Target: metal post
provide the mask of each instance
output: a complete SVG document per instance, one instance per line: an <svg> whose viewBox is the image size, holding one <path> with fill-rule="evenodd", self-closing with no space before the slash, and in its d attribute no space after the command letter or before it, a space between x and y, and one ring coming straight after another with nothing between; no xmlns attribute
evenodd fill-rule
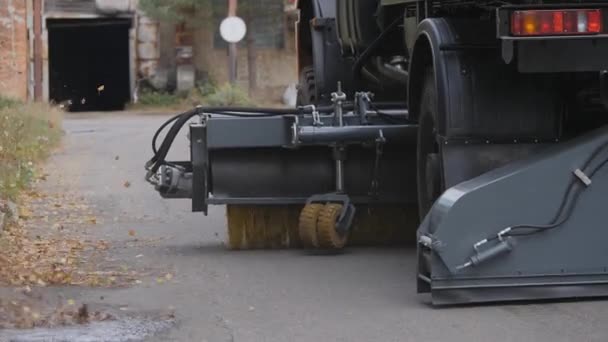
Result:
<svg viewBox="0 0 608 342"><path fill-rule="evenodd" d="M34 0L33 5L33 30L34 35L33 39L34 61L33 75L34 85L33 99L36 101L43 101L43 67L42 24L42 0Z"/></svg>
<svg viewBox="0 0 608 342"><path fill-rule="evenodd" d="M337 122L339 127L343 127L344 126L343 119L343 108L342 106L346 96L342 91L341 82L338 82L337 88L337 92L332 94L332 101L334 102L335 116L336 114Z"/></svg>
<svg viewBox="0 0 608 342"><path fill-rule="evenodd" d="M229 43L228 50L228 60L229 80L231 84L235 84L237 79L237 47L236 43ZM236 16L238 4L238 0L228 0L228 16Z"/></svg>
<svg viewBox="0 0 608 342"><path fill-rule="evenodd" d="M229 81L232 85L236 84L237 76L237 47L236 43L229 43L228 51L229 59L228 61L229 65Z"/></svg>
<svg viewBox="0 0 608 342"><path fill-rule="evenodd" d="M344 171L345 147L337 143L334 149L335 168L336 176L336 191L340 193L344 192ZM332 100L334 103L334 109L336 118L337 126L342 127L344 126L343 113L343 102L346 98L346 94L342 92L341 82L338 82L337 87L337 92L332 93Z"/></svg>
<svg viewBox="0 0 608 342"><path fill-rule="evenodd" d="M336 177L336 191L340 193L344 193L344 172L343 165L344 161L341 159L336 159L335 165ZM336 147L336 150L337 148L336 154L340 155L343 154L343 147Z"/></svg>
<svg viewBox="0 0 608 342"><path fill-rule="evenodd" d="M208 185L210 181L209 176L208 146L207 145L207 125L206 118L198 124L193 124L190 126L191 148L191 159L193 168L192 183L192 212L202 212L206 215L208 210L208 206L207 202L209 194L209 190Z"/></svg>

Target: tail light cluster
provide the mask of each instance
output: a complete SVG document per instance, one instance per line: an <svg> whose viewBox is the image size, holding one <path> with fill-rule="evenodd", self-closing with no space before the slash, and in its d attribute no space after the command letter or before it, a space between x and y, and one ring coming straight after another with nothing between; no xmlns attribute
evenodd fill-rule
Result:
<svg viewBox="0 0 608 342"><path fill-rule="evenodd" d="M574 9L570 10L523 10L513 11L511 15L511 33L515 36L536 36L559 35L590 35L602 33L602 13L600 9Z"/></svg>

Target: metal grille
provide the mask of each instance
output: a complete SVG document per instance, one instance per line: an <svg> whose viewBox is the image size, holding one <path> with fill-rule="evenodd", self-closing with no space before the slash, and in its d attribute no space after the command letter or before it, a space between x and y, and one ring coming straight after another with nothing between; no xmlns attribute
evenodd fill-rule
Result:
<svg viewBox="0 0 608 342"><path fill-rule="evenodd" d="M95 0L45 0L45 13L56 12L72 12L81 13L92 14L96 13L96 5Z"/></svg>

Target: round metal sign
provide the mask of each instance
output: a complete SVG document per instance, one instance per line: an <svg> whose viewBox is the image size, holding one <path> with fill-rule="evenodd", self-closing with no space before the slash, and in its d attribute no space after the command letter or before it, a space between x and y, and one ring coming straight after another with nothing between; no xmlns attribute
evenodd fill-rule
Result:
<svg viewBox="0 0 608 342"><path fill-rule="evenodd" d="M237 43L241 41L245 37L247 30L244 20L239 17L235 16L231 16L226 18L221 22L220 27L220 34L222 38L226 41L230 43Z"/></svg>

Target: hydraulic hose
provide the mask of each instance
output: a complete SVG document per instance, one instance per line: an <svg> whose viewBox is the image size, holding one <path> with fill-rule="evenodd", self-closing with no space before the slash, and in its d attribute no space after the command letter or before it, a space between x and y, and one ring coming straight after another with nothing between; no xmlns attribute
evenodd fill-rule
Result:
<svg viewBox="0 0 608 342"><path fill-rule="evenodd" d="M165 159L177 135L183 126L192 118L198 115L207 114L216 114L239 117L267 117L291 115L305 114L309 114L313 112L313 106L305 106L292 109L266 108L244 107L197 107L191 110L177 115L171 118L161 125L154 135L152 141L152 148L154 155L146 164L146 168L148 169L150 174L156 173L161 166L166 163ZM157 150L157 140L162 131L173 123L159 148ZM332 105L314 108L318 112L325 113L333 111ZM353 109L353 104L346 104L345 109Z"/></svg>
<svg viewBox="0 0 608 342"><path fill-rule="evenodd" d="M403 21L403 14L397 18L393 22L389 24L361 54L356 60L353 67L354 74L357 79L359 79L360 72L365 64L376 50L380 46L393 30L399 26Z"/></svg>
<svg viewBox="0 0 608 342"><path fill-rule="evenodd" d="M559 227L568 221L572 215L580 197L585 187L578 179L573 178L570 182L562 198L560 205L551 221L547 224L542 225L536 224L520 224L508 227L502 231L510 231L502 236L526 236L536 234ZM591 180L597 172L608 164L608 143L605 143L595 149L592 153L586 160L581 169ZM486 239L490 241L500 238L497 236L493 236Z"/></svg>
<svg viewBox="0 0 608 342"><path fill-rule="evenodd" d="M561 203L554 216L548 224L520 224L507 227L503 229L497 234L488 237L475 244L476 255L468 259L469 260L455 269L459 270L473 266L485 261L512 250L512 244L507 240L503 240L503 237L524 237L537 234L558 228L567 222L571 217L583 192L588 184L581 181L573 177L569 183L566 190L563 194ZM608 163L608 143L604 143L595 149L586 160L582 168L578 169L591 180L599 170L605 167ZM500 243L484 251L477 251L476 246L495 240L501 240Z"/></svg>
<svg viewBox="0 0 608 342"><path fill-rule="evenodd" d="M189 120L198 115L206 114L211 115L215 114L219 115L239 117L272 117L290 115L312 114L313 110L322 113L329 113L334 111L334 106L328 106L315 107L311 106L304 106L296 108L267 108L245 107L203 107L201 106L180 114L173 116L161 125L154 135L152 141L152 149L154 156L145 164L150 174L155 174L162 165L167 163L165 159L176 137L183 126L187 124ZM388 102L374 104L373 108L377 111L379 116L384 118L387 121L391 121L391 117L381 112L378 107L384 109L401 108L404 104ZM171 126L159 148L157 148L157 142L160 135L170 124ZM346 103L342 106L344 110L354 110L354 103Z"/></svg>

